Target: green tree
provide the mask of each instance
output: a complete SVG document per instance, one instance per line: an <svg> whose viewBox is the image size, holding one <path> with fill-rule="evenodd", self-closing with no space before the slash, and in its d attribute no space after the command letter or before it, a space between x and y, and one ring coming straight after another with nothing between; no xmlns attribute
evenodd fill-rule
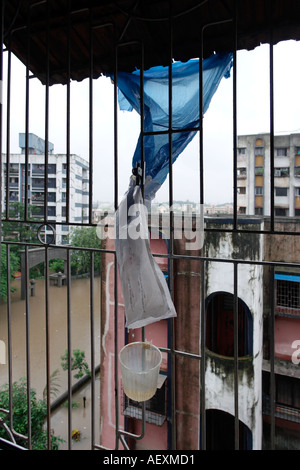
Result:
<svg viewBox="0 0 300 470"><path fill-rule="evenodd" d="M90 248L94 248L99 249L101 245L100 240L96 232L96 227L77 227L73 229L69 237L69 241L72 246L77 247ZM90 272L90 258L91 256L89 250L73 250L71 258L71 271L73 275L78 274L84 274ZM99 252L94 254L94 268L96 272L100 270L101 257Z"/></svg>
<svg viewBox="0 0 300 470"><path fill-rule="evenodd" d="M90 369L89 371L88 365L85 359L85 355L84 351L78 349L74 349L76 350L73 350L73 354L71 357L71 370L77 370L76 374L73 376L76 378L80 378L85 374L90 376L91 374ZM67 370L68 368L68 350L66 350L64 355L60 356L62 361L61 363L63 370Z"/></svg>
<svg viewBox="0 0 300 470"><path fill-rule="evenodd" d="M57 273L58 272L63 272L64 270L64 260L60 259L51 259L49 262L49 269Z"/></svg>
<svg viewBox="0 0 300 470"><path fill-rule="evenodd" d="M31 242L38 243L37 232L40 223L32 223L24 222L25 216L25 207L23 203L17 202L13 202L9 204L9 220L4 220L2 223L2 234L3 240L6 240L22 242ZM37 206L29 205L28 210L28 219L26 220L33 221L37 219L33 217L38 213L39 209ZM3 219L5 219L6 215L5 213L2 213Z"/></svg>
<svg viewBox="0 0 300 470"><path fill-rule="evenodd" d="M6 246L3 244L1 244L1 269L0 284L1 282L0 289L0 297L3 301L7 301L8 292L7 287L7 257ZM20 262L18 256L12 251L10 251L10 277L12 281L13 279L13 274L18 270L20 266ZM11 287L11 291L14 291L13 287Z"/></svg>
<svg viewBox="0 0 300 470"><path fill-rule="evenodd" d="M45 420L47 415L47 406L46 401L37 399L35 390L31 388L30 392L31 414L32 450L47 450L47 432L43 429ZM27 393L27 382L25 378L21 378L18 382L14 382L12 388L13 410L13 422L14 430L19 433L26 436L28 432ZM9 409L9 388L7 384L0 388L0 408L7 410ZM51 437L51 450L57 450L62 439L52 434ZM8 438L6 430L0 425L0 436L6 439ZM16 443L24 447L27 442L20 438L16 438ZM0 417L5 423L8 418L8 415L0 411Z"/></svg>
<svg viewBox="0 0 300 470"><path fill-rule="evenodd" d="M25 208L23 203L17 202L13 202L9 204L9 219L11 220L3 220L2 225L2 241L17 242L16 244L11 244L10 252L11 254L11 261L18 260L19 267L21 258L20 251L24 248L19 242L31 243L38 243L37 231L41 223L32 223L24 222L25 214ZM33 220L38 208L30 205L28 208L29 220ZM1 288L2 286L2 282L6 276L6 270L5 268L4 277L1 276ZM14 268L11 263L11 273L14 274ZM4 212L1 216L5 219L6 215ZM3 291L5 294L6 288L4 285ZM13 259L13 254L16 257Z"/></svg>

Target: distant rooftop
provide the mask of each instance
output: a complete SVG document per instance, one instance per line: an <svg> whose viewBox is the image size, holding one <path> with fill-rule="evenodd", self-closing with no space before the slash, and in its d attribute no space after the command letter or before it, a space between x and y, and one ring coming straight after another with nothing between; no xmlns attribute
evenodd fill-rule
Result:
<svg viewBox="0 0 300 470"><path fill-rule="evenodd" d="M44 155L45 153L45 140L32 133L28 133L28 150L29 154ZM21 149L21 153L25 155L26 147L26 134L24 133L19 133L19 145ZM48 142L48 154L52 154L54 149L54 145L50 142Z"/></svg>

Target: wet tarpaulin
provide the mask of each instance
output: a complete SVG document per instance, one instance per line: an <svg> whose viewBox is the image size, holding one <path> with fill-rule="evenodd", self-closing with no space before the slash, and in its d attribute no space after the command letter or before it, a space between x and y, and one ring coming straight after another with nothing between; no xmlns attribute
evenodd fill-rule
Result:
<svg viewBox="0 0 300 470"><path fill-rule="evenodd" d="M141 163L141 139L144 138L145 184L145 201L142 200L140 188L131 181L128 190L120 204L116 216L116 249L125 306L126 324L127 328L137 328L156 321L176 316L176 312L172 302L166 281L151 254L148 235L146 214L142 206L153 199L157 191L166 179L169 172L170 124L169 109L169 67L158 66L143 72L144 96L143 94L144 112L144 137L140 136L133 156L132 167L136 168L137 163ZM196 134L200 119L199 100L199 60L194 59L185 63L177 62L172 63L172 132L172 163L176 160ZM203 75L203 114L205 113L223 77L229 77L232 61L232 54L215 54L204 60L202 65ZM121 110L130 111L135 110L140 114L141 92L140 70L131 73L119 72L117 79L119 106ZM139 226L139 237L132 228Z"/></svg>
<svg viewBox="0 0 300 470"><path fill-rule="evenodd" d="M184 63L175 61L172 66L172 130L176 131L172 136L172 158L173 164L196 134L192 129L199 126L199 60L195 59ZM157 66L143 72L144 92L144 129L145 133L168 131L170 123L169 116L169 67ZM154 180L160 186L165 180L169 171L169 136L167 132L163 134L149 135L144 135L144 152L146 175ZM212 98L224 76L228 78L232 64L232 53L226 54L215 54L202 62L203 73L203 115L207 110ZM140 88L140 70L130 73L118 72L117 82L119 93L119 106L121 110L130 111L134 109L140 114L141 93ZM133 169L141 160L141 135L133 157L132 165Z"/></svg>

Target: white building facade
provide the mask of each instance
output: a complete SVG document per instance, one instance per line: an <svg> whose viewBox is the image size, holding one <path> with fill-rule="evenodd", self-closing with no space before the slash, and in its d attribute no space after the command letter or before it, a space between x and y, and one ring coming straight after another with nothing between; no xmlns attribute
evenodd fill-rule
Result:
<svg viewBox="0 0 300 470"><path fill-rule="evenodd" d="M28 159L27 190L28 204L30 208L30 217L34 220L45 220L55 227L55 244L65 244L68 239L69 227L68 223L87 223L89 206L89 166L87 161L76 155L70 155L69 160L70 182L69 192L67 197L67 158L65 154L53 154L53 145L49 144L48 164L46 170L45 157L41 144L38 151L34 145L35 140L39 139L39 145L41 140L31 133ZM7 176L6 167L7 155L1 156L4 161L2 179L5 183L2 189L2 212L6 210L6 199L11 203L18 202L24 204L26 199L25 180L25 156L24 147L21 147L22 154L9 154L9 171ZM45 218L45 195L47 191L46 207L47 213ZM20 133L20 146L25 141ZM69 216L67 219L67 207L69 207ZM47 171L47 180L44 172Z"/></svg>
<svg viewBox="0 0 300 470"><path fill-rule="evenodd" d="M261 134L257 135L248 135L238 136L237 169L238 210L240 214L269 216L271 211L270 162L271 149L270 142L270 134ZM274 136L274 206L275 216L288 216L292 217L300 215L300 134L289 134L291 135Z"/></svg>

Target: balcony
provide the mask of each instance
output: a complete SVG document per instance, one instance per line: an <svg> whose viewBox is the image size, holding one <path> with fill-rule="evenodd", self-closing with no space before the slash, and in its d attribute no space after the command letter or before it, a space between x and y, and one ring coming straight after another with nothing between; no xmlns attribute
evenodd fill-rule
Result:
<svg viewBox="0 0 300 470"><path fill-rule="evenodd" d="M247 169L243 167L241 167L237 169L237 179L246 179L247 177Z"/></svg>

